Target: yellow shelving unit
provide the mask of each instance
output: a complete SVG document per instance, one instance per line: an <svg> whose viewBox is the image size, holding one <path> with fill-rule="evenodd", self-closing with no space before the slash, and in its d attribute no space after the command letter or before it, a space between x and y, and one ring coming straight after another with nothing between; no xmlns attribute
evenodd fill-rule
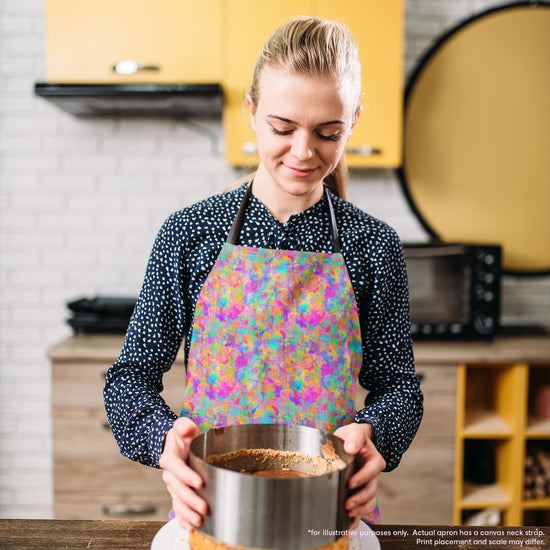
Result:
<svg viewBox="0 0 550 550"><path fill-rule="evenodd" d="M474 362L461 364L458 369L453 516L453 522L457 525L467 523L468 517L487 508L500 510L502 525L536 525L547 521L550 516L550 498L524 499L525 471L525 461L530 445L536 444L550 451L550 420L536 417L532 410L533 396L539 386L550 377L550 363L497 363ZM481 463L485 463L484 480L478 479L471 470Z"/></svg>

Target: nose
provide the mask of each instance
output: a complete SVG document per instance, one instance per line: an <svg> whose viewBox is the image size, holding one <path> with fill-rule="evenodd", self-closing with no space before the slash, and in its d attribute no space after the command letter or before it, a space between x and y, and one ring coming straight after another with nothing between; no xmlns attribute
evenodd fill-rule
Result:
<svg viewBox="0 0 550 550"><path fill-rule="evenodd" d="M293 135L293 139L291 147L291 153L296 159L300 161L304 161L310 159L313 155L313 150L311 142L310 137L307 132L295 131Z"/></svg>

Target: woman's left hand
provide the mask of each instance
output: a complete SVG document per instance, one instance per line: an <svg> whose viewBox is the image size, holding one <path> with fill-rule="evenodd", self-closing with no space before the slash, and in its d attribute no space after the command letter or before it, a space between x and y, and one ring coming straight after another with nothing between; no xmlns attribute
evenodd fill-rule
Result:
<svg viewBox="0 0 550 550"><path fill-rule="evenodd" d="M386 468L386 462L375 446L372 440L374 431L370 424L355 422L339 428L333 433L344 441L344 449L348 454L356 455L356 465L357 469L349 481L348 487L355 492L346 500L345 507L352 520L352 530L357 527L362 516L373 511L376 506L376 492L381 476L381 472Z"/></svg>

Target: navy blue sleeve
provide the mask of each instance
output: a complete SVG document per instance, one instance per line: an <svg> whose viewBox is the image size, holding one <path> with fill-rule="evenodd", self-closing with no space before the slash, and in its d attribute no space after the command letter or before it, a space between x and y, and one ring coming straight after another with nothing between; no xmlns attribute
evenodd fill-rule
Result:
<svg viewBox="0 0 550 550"><path fill-rule="evenodd" d="M165 435L177 417L159 395L163 388L162 376L172 365L182 341L188 322L181 291L186 285L185 274L182 268L182 231L174 215L165 222L158 234L149 260L142 289L129 325L122 351L118 359L108 371L104 391L104 400L109 422L122 454L134 460L150 466L158 467L158 462L163 449Z"/></svg>
<svg viewBox="0 0 550 550"><path fill-rule="evenodd" d="M415 370L410 327L408 286L405 262L401 243L393 230L388 227L381 233L383 237L370 245L377 253L369 255L371 259L369 267L370 292L364 297L360 309L363 346L363 365L358 380L369 392L363 409L357 412L354 421L372 424L375 434L375 445L387 462L386 472L395 469L416 434L423 414L423 397Z"/></svg>

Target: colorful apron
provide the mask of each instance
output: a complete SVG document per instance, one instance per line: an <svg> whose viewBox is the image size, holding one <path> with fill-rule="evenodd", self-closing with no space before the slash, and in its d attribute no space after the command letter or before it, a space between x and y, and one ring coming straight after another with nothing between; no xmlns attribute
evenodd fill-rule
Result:
<svg viewBox="0 0 550 550"><path fill-rule="evenodd" d="M325 192L330 212L335 253L318 253L267 249L236 245L252 186L249 185L227 240L199 295L195 310L188 362L186 390L181 415L191 418L202 431L218 426L252 423L292 423L319 428L331 433L338 427L351 422L355 412L355 382L361 366L362 350L358 312L350 279L341 253L335 218L330 197ZM368 521L377 521L378 509Z"/></svg>

